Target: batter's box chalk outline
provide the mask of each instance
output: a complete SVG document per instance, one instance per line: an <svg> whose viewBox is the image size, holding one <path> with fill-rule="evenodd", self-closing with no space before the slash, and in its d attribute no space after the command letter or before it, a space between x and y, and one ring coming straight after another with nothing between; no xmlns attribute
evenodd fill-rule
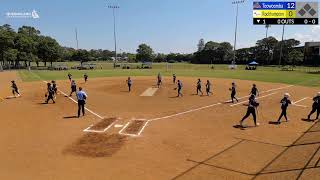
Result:
<svg viewBox="0 0 320 180"><path fill-rule="evenodd" d="M148 120L144 119L132 119L132 120L125 124L125 125L119 132L120 135L123 135L133 137L137 137L141 136L142 133L145 128L149 122ZM126 130L129 130L127 129L131 127L129 126L133 124L132 123L136 122L135 121L143 122L143 124L140 129L136 132L138 133L126 133Z"/></svg>
<svg viewBox="0 0 320 180"><path fill-rule="evenodd" d="M105 132L113 126L119 119L120 118L114 118L114 121L105 128L101 130L92 130L91 128L100 123L104 121L105 120L107 119L103 119L97 123L91 125L87 128L82 131L84 132L99 133L103 133ZM109 119L113 119L111 118L106 118Z"/></svg>

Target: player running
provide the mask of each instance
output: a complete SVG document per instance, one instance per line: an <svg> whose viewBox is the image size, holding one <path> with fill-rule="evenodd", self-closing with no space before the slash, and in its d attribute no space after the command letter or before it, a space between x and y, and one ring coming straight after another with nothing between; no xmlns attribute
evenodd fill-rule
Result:
<svg viewBox="0 0 320 180"><path fill-rule="evenodd" d="M131 92L132 81L130 76L129 78L128 76L128 79L126 81L128 87L128 91Z"/></svg>
<svg viewBox="0 0 320 180"><path fill-rule="evenodd" d="M54 93L55 95L53 87L51 84L52 83L47 83L47 92L45 96L46 98L47 96L46 103L47 105L49 102L49 100L52 100L53 103L55 103L54 98Z"/></svg>
<svg viewBox="0 0 320 180"><path fill-rule="evenodd" d="M307 119L310 120L311 115L317 111L317 114L316 119L319 119L320 109L320 92L317 93L317 94L313 99L314 102L313 103L311 112L309 114Z"/></svg>
<svg viewBox="0 0 320 180"><path fill-rule="evenodd" d="M259 90L257 89L256 84L253 84L250 94L251 96L251 94L255 95L255 97L259 96Z"/></svg>
<svg viewBox="0 0 320 180"><path fill-rule="evenodd" d="M244 127L243 125L243 121L247 118L248 118L250 114L252 114L255 126L257 126L260 124L256 122L256 109L259 105L259 103L255 100L255 96L253 95L252 94L249 98L249 100L247 112L245 116L244 116L240 122L240 126L243 127Z"/></svg>
<svg viewBox="0 0 320 180"><path fill-rule="evenodd" d="M282 112L281 113L278 119L277 123L279 124L281 123L281 119L283 115L284 116L286 120L286 122L288 122L287 113L287 109L289 105L290 104L291 104L290 98L289 100L290 95L289 93L285 93L284 96L284 98L280 101L281 105Z"/></svg>
<svg viewBox="0 0 320 180"><path fill-rule="evenodd" d="M196 87L197 89L197 94L198 96L200 91L201 95L203 95L202 88L201 81L202 80L198 79Z"/></svg>
<svg viewBox="0 0 320 180"><path fill-rule="evenodd" d="M231 102L234 103L234 98L238 103L238 99L235 97L236 93L236 86L235 82L232 82L232 87L228 89L231 91Z"/></svg>
<svg viewBox="0 0 320 180"><path fill-rule="evenodd" d="M21 96L19 92L19 90L14 80L12 80L11 83L12 83L11 87L12 89L12 93L14 97L19 97ZM16 95L17 93L17 96Z"/></svg>
<svg viewBox="0 0 320 180"><path fill-rule="evenodd" d="M212 84L211 83L208 79L206 85L206 92L207 96L210 96L210 93L212 96L213 92L212 94L211 89Z"/></svg>
<svg viewBox="0 0 320 180"><path fill-rule="evenodd" d="M77 87L74 79L73 81L72 79L71 84L71 92L69 96L71 97L74 91L76 94L77 88Z"/></svg>

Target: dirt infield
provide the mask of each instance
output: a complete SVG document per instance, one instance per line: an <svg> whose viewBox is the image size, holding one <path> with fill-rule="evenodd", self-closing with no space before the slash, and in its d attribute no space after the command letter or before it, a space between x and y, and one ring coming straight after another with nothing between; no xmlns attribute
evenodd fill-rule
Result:
<svg viewBox="0 0 320 180"><path fill-rule="evenodd" d="M43 104L46 85L42 81L26 83L17 82L23 94L22 98L6 99L0 104L2 130L0 132L0 179L59 179L102 179L239 179L320 179L319 163L320 149L319 126L317 122L300 120L308 115L313 97L318 89L280 84L224 79L211 79L213 86L213 96L195 96L197 78L179 78L183 83L183 97L179 99L170 78L164 78L164 84L153 96L147 97L140 96L146 89L155 85L156 77L132 77L133 83L132 92L127 92L125 78L120 78L97 78L85 83L80 80L75 80L88 94L87 107L90 111L84 117L76 118L77 105L73 95L73 100L63 95L69 93L69 81L57 81L58 87L63 93L58 94L55 104ZM256 128L239 129L234 127L246 112L246 104L252 83L256 83L260 93L258 100L260 104L257 115L260 126ZM294 104L288 107L289 121L276 125L270 122L275 122L280 114L280 100L285 92L290 93ZM237 94L240 103L231 104L228 88L234 80L238 88ZM14 77L14 73L0 73L0 82L9 82ZM5 97L10 96L10 89L5 87L1 94ZM83 131L89 128L104 132L98 133ZM254 125L250 117L244 123L249 126ZM122 134L135 134L136 136L124 135ZM203 83L208 78L202 78ZM118 117L116 122L112 117Z"/></svg>

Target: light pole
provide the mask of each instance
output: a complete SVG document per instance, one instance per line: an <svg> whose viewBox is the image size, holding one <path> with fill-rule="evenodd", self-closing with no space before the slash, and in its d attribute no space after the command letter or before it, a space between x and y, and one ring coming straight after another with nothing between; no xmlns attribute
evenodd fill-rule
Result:
<svg viewBox="0 0 320 180"><path fill-rule="evenodd" d="M78 46L78 35L77 28L75 28L75 33L76 43L77 51L79 47Z"/></svg>
<svg viewBox="0 0 320 180"><path fill-rule="evenodd" d="M264 27L266 28L266 38L268 38L268 30L271 26L272 25L268 24Z"/></svg>
<svg viewBox="0 0 320 180"><path fill-rule="evenodd" d="M115 13L115 9L121 8L118 6L113 6L109 5L108 8L113 10L113 16L114 24L113 22L114 28L114 39L115 53L114 68L116 68L117 60L117 46L116 31L116 22Z"/></svg>
<svg viewBox="0 0 320 180"><path fill-rule="evenodd" d="M234 47L234 55L232 63L232 65L235 65L236 59L236 47L237 35L238 19L238 12L239 4L241 4L245 2L245 0L240 0L238 1L233 1L232 4L236 4L236 17L235 28L235 32Z"/></svg>

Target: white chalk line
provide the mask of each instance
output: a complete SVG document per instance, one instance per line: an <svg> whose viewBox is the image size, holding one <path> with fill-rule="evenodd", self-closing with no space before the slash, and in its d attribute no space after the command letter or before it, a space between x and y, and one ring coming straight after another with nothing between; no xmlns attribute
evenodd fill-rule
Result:
<svg viewBox="0 0 320 180"><path fill-rule="evenodd" d="M91 130L89 129L95 125L93 124L91 125L87 128L82 131L87 132L91 132L100 133L104 133L105 132L115 124L118 120L119 119L116 120L107 127L101 131L95 130Z"/></svg>
<svg viewBox="0 0 320 180"><path fill-rule="evenodd" d="M308 106L296 104L303 101L309 98L310 97L305 97L293 103L292 104L292 105L300 107L305 107L305 108Z"/></svg>
<svg viewBox="0 0 320 180"><path fill-rule="evenodd" d="M259 99L273 95L278 93L279 92L276 92L262 96L257 97L256 99ZM235 104L230 105L230 107L233 107L244 103L248 101L243 101Z"/></svg>
<svg viewBox="0 0 320 180"><path fill-rule="evenodd" d="M148 120L144 119L133 119L127 123L119 132L119 134L133 137L139 137L149 122ZM137 134L135 134L123 133L124 130L128 127L131 122L135 121L136 120L140 120L145 122L143 126Z"/></svg>
<svg viewBox="0 0 320 180"><path fill-rule="evenodd" d="M199 108L193 109L186 111L174 114L171 115L158 118L156 118L148 120L149 121L154 121L158 120L165 119L181 115L189 113L196 111L197 111L208 108L222 104L223 103L215 103L217 104L213 104L206 106L204 106Z"/></svg>
<svg viewBox="0 0 320 180"><path fill-rule="evenodd" d="M289 86L285 86L281 87L268 90L264 91L262 91L258 94L262 94L274 91L288 88L295 86L293 85L287 85ZM238 100L250 97L252 95L248 95L246 96L241 97L237 98L240 99ZM224 102L228 103L226 102L232 102L230 100L228 100Z"/></svg>

